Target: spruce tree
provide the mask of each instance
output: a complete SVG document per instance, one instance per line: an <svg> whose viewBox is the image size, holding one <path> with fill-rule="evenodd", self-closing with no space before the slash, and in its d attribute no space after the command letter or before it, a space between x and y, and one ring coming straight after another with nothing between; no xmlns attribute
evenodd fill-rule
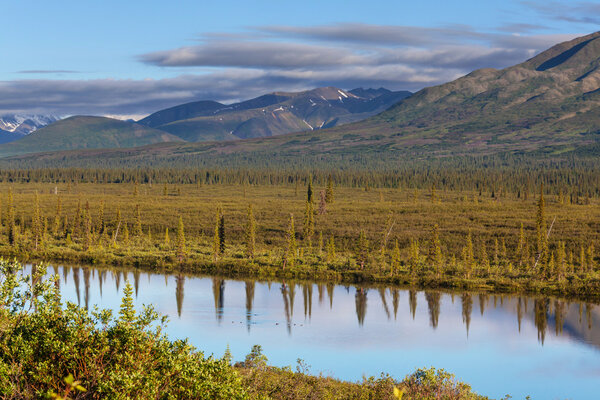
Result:
<svg viewBox="0 0 600 400"><path fill-rule="evenodd" d="M519 264L519 267L523 267L526 262L526 241L524 231L523 223L521 222L520 226L518 242L517 249L517 256Z"/></svg>
<svg viewBox="0 0 600 400"><path fill-rule="evenodd" d="M221 213L219 221L219 248L220 254L224 254L225 250L225 222L224 215L225 214Z"/></svg>
<svg viewBox="0 0 600 400"><path fill-rule="evenodd" d="M36 190L35 194L34 209L34 213L32 223L32 230L35 248L37 251L39 243L41 239L42 229L42 225L40 208L39 199L39 194Z"/></svg>
<svg viewBox="0 0 600 400"><path fill-rule="evenodd" d="M118 239L119 231L121 229L122 221L121 211L118 207L115 222L115 227L113 235L113 244L117 244L116 243Z"/></svg>
<svg viewBox="0 0 600 400"><path fill-rule="evenodd" d="M105 230L105 226L104 213L105 204L104 200L101 200L99 207L98 216L98 227L97 227L99 234L103 234Z"/></svg>
<svg viewBox="0 0 600 400"><path fill-rule="evenodd" d="M307 200L305 208L304 222L303 233L304 239L308 244L308 248L312 247L312 238L314 234L314 211L313 204Z"/></svg>
<svg viewBox="0 0 600 400"><path fill-rule="evenodd" d="M293 214L290 214L290 218L288 228L286 234L286 248L284 253L283 268L288 266L293 268L295 264L297 255L296 232L295 233L294 219Z"/></svg>
<svg viewBox="0 0 600 400"><path fill-rule="evenodd" d="M323 248L324 244L323 240L323 236L322 231L319 231L318 244L318 255L319 257L322 256Z"/></svg>
<svg viewBox="0 0 600 400"><path fill-rule="evenodd" d="M336 256L336 251L334 238L332 235L327 243L327 250L326 248L327 253L326 257L328 263L332 263L335 260Z"/></svg>
<svg viewBox="0 0 600 400"><path fill-rule="evenodd" d="M84 226L84 251L88 251L90 248L92 244L92 221L91 214L88 212L85 213Z"/></svg>
<svg viewBox="0 0 600 400"><path fill-rule="evenodd" d="M57 195L57 202L56 209L52 231L52 235L55 237L58 237L60 229L61 219L62 206L61 201L61 197Z"/></svg>
<svg viewBox="0 0 600 400"><path fill-rule="evenodd" d="M418 239L411 238L410 241L409 249L409 253L410 273L413 274L415 273L420 262L420 248Z"/></svg>
<svg viewBox="0 0 600 400"><path fill-rule="evenodd" d="M364 230L361 230L359 236L358 242L356 250L356 257L357 261L362 269L363 269L368 260L369 252L369 243Z"/></svg>
<svg viewBox="0 0 600 400"><path fill-rule="evenodd" d="M391 272L390 270L391 275L394 275L398 273L400 267L401 259L400 251L398 243L398 240L395 240L395 244L394 248L392 252L391 267Z"/></svg>
<svg viewBox="0 0 600 400"><path fill-rule="evenodd" d="M140 238L143 234L142 227L141 214L139 204L136 204L135 209L134 235Z"/></svg>
<svg viewBox="0 0 600 400"><path fill-rule="evenodd" d="M312 203L313 201L313 197L312 178L312 174L309 178L309 180L307 190L307 201Z"/></svg>
<svg viewBox="0 0 600 400"><path fill-rule="evenodd" d="M468 280L470 278L475 266L474 252L473 248L472 235L470 229L469 231L465 247L463 249L463 259L465 271L465 276Z"/></svg>
<svg viewBox="0 0 600 400"><path fill-rule="evenodd" d="M439 237L439 228L437 224L435 224L432 230L431 235L431 240L429 252L429 258L435 271L437 275L439 275L443 266L443 257L441 247L441 243Z"/></svg>
<svg viewBox="0 0 600 400"><path fill-rule="evenodd" d="M187 253L186 246L184 227L182 217L180 214L179 218L177 230L177 255L179 262L183 261Z"/></svg>
<svg viewBox="0 0 600 400"><path fill-rule="evenodd" d="M8 193L7 204L7 216L6 221L8 229L8 241L11 246L14 246L16 243L17 231L15 217L14 201L13 192L12 188L10 188Z"/></svg>
<svg viewBox="0 0 600 400"><path fill-rule="evenodd" d="M587 253L587 269L589 272L593 272L596 268L595 255L595 249L593 243L588 244Z"/></svg>
<svg viewBox="0 0 600 400"><path fill-rule="evenodd" d="M214 231L213 242L213 260L217 262L217 260L221 254L220 239L220 232L221 210L221 206L219 205L216 210L215 219Z"/></svg>
<svg viewBox="0 0 600 400"><path fill-rule="evenodd" d="M326 203L330 204L334 202L334 193L332 176L330 174L328 177L326 192L325 195L325 199Z"/></svg>
<svg viewBox="0 0 600 400"><path fill-rule="evenodd" d="M164 244L167 248L168 247L170 246L170 242L169 229L168 227L165 228Z"/></svg>
<svg viewBox="0 0 600 400"><path fill-rule="evenodd" d="M126 223L124 223L123 226L123 243L126 245L130 244L129 243L130 236L129 233L129 225Z"/></svg>
<svg viewBox="0 0 600 400"><path fill-rule="evenodd" d="M249 259L253 259L255 254L256 232L256 222L254 217L253 208L249 203L247 211L247 220L245 232L245 240L246 244L245 253Z"/></svg>
<svg viewBox="0 0 600 400"><path fill-rule="evenodd" d="M540 188L540 197L537 205L536 226L537 248L537 261L539 267L543 267L548 261L548 248L547 229L547 225L545 211L545 202L543 192L543 184Z"/></svg>
<svg viewBox="0 0 600 400"><path fill-rule="evenodd" d="M73 238L77 240L80 236L81 228L81 212L82 214L81 205L81 201L82 200L78 199L78 202L74 217L72 229L71 230Z"/></svg>

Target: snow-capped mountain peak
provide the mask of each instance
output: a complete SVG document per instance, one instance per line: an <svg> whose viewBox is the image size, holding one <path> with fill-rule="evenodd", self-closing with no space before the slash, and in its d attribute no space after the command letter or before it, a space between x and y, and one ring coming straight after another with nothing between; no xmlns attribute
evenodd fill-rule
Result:
<svg viewBox="0 0 600 400"><path fill-rule="evenodd" d="M35 131L40 128L50 124L60 119L60 118L53 115L19 114L8 114L0 116L0 130L23 135L27 135Z"/></svg>

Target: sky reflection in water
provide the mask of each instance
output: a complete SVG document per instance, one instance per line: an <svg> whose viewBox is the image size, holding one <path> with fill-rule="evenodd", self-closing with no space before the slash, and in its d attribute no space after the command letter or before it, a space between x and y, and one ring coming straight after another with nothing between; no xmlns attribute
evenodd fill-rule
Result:
<svg viewBox="0 0 600 400"><path fill-rule="evenodd" d="M199 349L220 357L228 344L236 360L242 360L254 344L261 344L272 365L294 365L299 357L312 366L311 371L350 380L385 372L400 378L419 367L430 366L445 368L470 384L480 393L494 397L510 394L515 398L553 399L558 398L587 399L595 397L600 373L600 332L597 322L600 318L600 308L592 304L569 303L555 299L444 293L306 283L238 281L216 278L150 274L130 271L87 268L57 267L47 272L61 274L61 290L63 298L86 307L98 306L118 310L125 280L129 279L135 287L136 305L153 304L160 313L169 315L168 333L173 338L188 338Z"/></svg>

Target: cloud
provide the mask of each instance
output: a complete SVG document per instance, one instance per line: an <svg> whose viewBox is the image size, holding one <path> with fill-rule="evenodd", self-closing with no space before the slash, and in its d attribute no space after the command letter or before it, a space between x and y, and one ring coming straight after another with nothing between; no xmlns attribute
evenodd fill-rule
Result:
<svg viewBox="0 0 600 400"><path fill-rule="evenodd" d="M68 70L20 70L22 71L17 71L17 73L22 74L74 74L81 73L80 71Z"/></svg>
<svg viewBox="0 0 600 400"><path fill-rule="evenodd" d="M153 65L165 67L184 66L213 67L241 67L282 68L315 67L349 64L358 61L358 57L348 50L340 48L290 43L247 41L224 41L220 40L202 45L183 47L172 50L153 52L138 57L142 62Z"/></svg>
<svg viewBox="0 0 600 400"><path fill-rule="evenodd" d="M567 2L549 1L521 1L522 4L533 9L546 18L573 23L597 25L600 24L600 4L596 2L582 1L571 1Z"/></svg>
<svg viewBox="0 0 600 400"><path fill-rule="evenodd" d="M173 78L136 80L97 79L93 80L61 79L24 79L0 83L0 112L47 112L56 114L139 115L187 102L208 99L227 103L247 99L272 91L299 91L321 86L335 86L347 89L359 87L384 87L394 90L416 90L450 81L477 69L486 67L501 68L519 63L556 43L571 39L577 35L535 35L536 26L509 26L490 32L478 31L470 27L457 25L435 28L358 24L335 24L309 27L272 26L251 28L243 34L213 33L202 37L198 44L139 55L136 59L145 64L175 71L185 70L190 72ZM31 70L23 73L56 73L60 71Z"/></svg>

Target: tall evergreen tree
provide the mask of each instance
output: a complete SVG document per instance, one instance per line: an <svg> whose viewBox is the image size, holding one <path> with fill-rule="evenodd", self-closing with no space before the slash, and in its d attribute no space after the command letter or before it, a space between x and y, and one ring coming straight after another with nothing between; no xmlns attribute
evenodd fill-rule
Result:
<svg viewBox="0 0 600 400"><path fill-rule="evenodd" d="M222 211L220 216L219 223L219 246L220 254L224 254L225 250L225 221L224 214Z"/></svg>
<svg viewBox="0 0 600 400"><path fill-rule="evenodd" d="M543 185L541 185L540 190L540 196L537 205L536 226L537 248L537 262L539 267L543 267L548 261L548 249L547 226L545 210L545 202L543 190Z"/></svg>
<svg viewBox="0 0 600 400"><path fill-rule="evenodd" d="M439 276L441 272L443 265L443 256L441 248L441 243L439 237L439 228L437 224L435 224L432 230L431 236L430 255L430 259L437 275Z"/></svg>
<svg viewBox="0 0 600 400"><path fill-rule="evenodd" d="M253 259L255 255L256 233L256 221L254 217L253 209L252 204L249 204L247 211L247 219L245 233L245 243L246 247L245 249L245 253L248 258Z"/></svg>
<svg viewBox="0 0 600 400"><path fill-rule="evenodd" d="M167 248L168 247L170 246L170 242L169 229L168 227L165 228L164 244Z"/></svg>
<svg viewBox="0 0 600 400"><path fill-rule="evenodd" d="M335 237L331 236L327 243L327 254L326 258L328 263L332 263L335 260L336 256L336 251L334 238Z"/></svg>
<svg viewBox="0 0 600 400"><path fill-rule="evenodd" d="M397 241L396 239L394 248L392 252L391 267L391 275L398 273L400 266L401 261L400 258L401 257L400 253L400 249L398 243L398 239Z"/></svg>
<svg viewBox="0 0 600 400"><path fill-rule="evenodd" d="M297 252L296 235L294 223L294 217L291 213L288 228L286 234L286 248L284 254L283 267L289 266L290 267L294 267L296 260L297 256Z"/></svg>
<svg viewBox="0 0 600 400"><path fill-rule="evenodd" d="M11 246L14 246L16 243L17 231L15 217L15 213L13 191L11 187L8 192L7 203L7 213L6 222L8 229L8 241Z"/></svg>
<svg viewBox="0 0 600 400"><path fill-rule="evenodd" d="M325 198L326 203L330 204L334 202L334 193L332 176L330 174L328 177Z"/></svg>
<svg viewBox="0 0 600 400"><path fill-rule="evenodd" d="M39 198L39 194L36 190L35 194L34 207L34 213L32 221L32 230L34 242L34 246L37 251L38 246L41 239L42 229L41 213L40 208Z"/></svg>
<svg viewBox="0 0 600 400"><path fill-rule="evenodd" d="M314 201L313 198L312 178L312 174L309 178L309 180L307 190L307 201L311 203Z"/></svg>
<svg viewBox="0 0 600 400"><path fill-rule="evenodd" d="M215 219L214 231L213 242L213 257L214 261L218 261L217 260L221 254L220 237L220 227L221 215L222 211L221 210L221 206L219 205L216 210Z"/></svg>
<svg viewBox="0 0 600 400"><path fill-rule="evenodd" d="M362 269L363 269L368 260L369 252L369 243L364 230L361 230L359 236L358 242L356 250L356 257L357 261Z"/></svg>
<svg viewBox="0 0 600 400"><path fill-rule="evenodd" d="M139 204L136 204L135 208L134 233L135 236L140 237L143 235L142 224L140 208Z"/></svg>
<svg viewBox="0 0 600 400"><path fill-rule="evenodd" d="M105 230L105 223L104 214L105 202L103 198L100 202L98 214L98 225L97 229L99 234L103 234Z"/></svg>
<svg viewBox="0 0 600 400"><path fill-rule="evenodd" d="M468 280L470 278L475 266L474 252L473 248L472 235L470 229L469 231L465 247L463 249L463 260L465 271L465 276Z"/></svg>
<svg viewBox="0 0 600 400"><path fill-rule="evenodd" d="M181 214L179 217L177 231L177 256L180 263L185 259L187 251L186 244L184 228L183 220Z"/></svg>
<svg viewBox="0 0 600 400"><path fill-rule="evenodd" d="M303 232L304 240L307 241L309 249L312 246L312 237L313 239L315 225L314 224L314 207L312 202L308 201L306 202L304 220Z"/></svg>

